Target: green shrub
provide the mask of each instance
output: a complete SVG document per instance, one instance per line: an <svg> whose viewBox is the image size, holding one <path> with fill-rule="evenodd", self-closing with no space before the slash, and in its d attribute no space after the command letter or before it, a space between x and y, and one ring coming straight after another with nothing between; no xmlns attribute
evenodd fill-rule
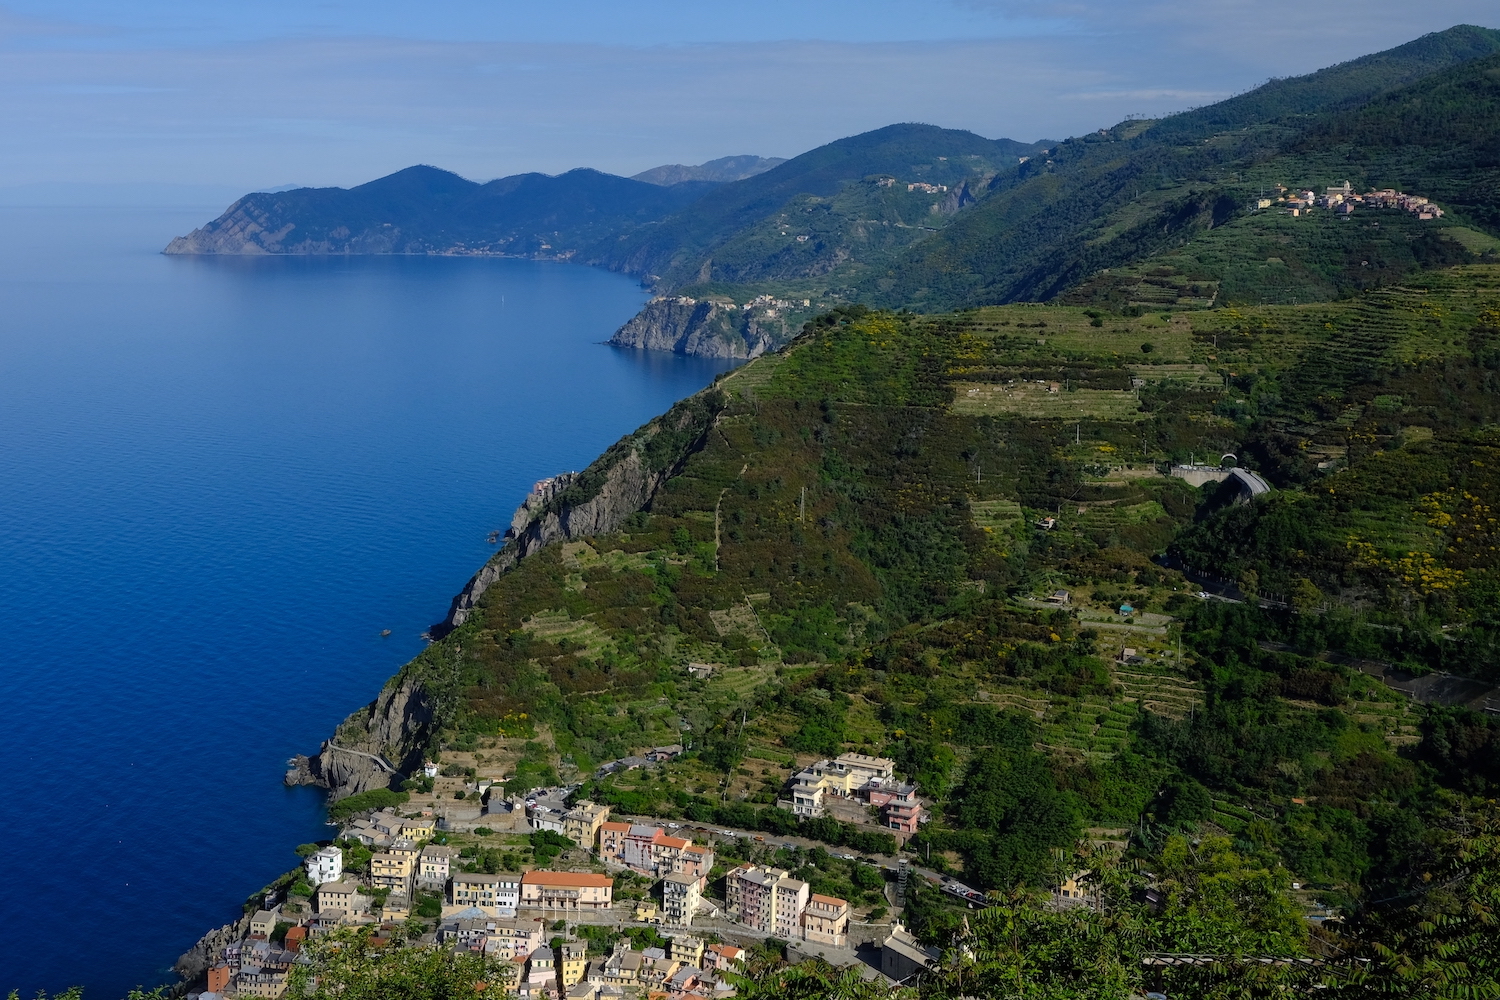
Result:
<svg viewBox="0 0 1500 1000"><path fill-rule="evenodd" d="M329 819L336 822L341 821L361 812L372 811L404 804L410 800L410 794L387 789L373 789L347 797L333 804L329 809Z"/></svg>

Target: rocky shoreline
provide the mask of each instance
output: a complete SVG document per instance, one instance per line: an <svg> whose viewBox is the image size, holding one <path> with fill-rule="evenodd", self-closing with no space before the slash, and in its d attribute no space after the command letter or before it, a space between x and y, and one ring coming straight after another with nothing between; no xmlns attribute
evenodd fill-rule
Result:
<svg viewBox="0 0 1500 1000"><path fill-rule="evenodd" d="M648 506L655 493L688 454L700 447L723 406L717 390L711 387L682 402L616 444L581 473L565 473L538 483L514 513L502 547L453 599L448 616L429 633L437 639L463 624L471 615L487 588L521 559L553 543L619 529L630 515ZM438 705L415 676L404 670L389 681L373 701L345 719L315 753L293 757L283 780L289 786L305 785L326 789L331 802L371 789L392 787L420 766L440 714ZM207 933L173 965L182 980L174 990L178 995L201 986L212 959L226 944L244 937L249 915Z"/></svg>
<svg viewBox="0 0 1500 1000"><path fill-rule="evenodd" d="M741 308L730 302L672 296L655 298L613 335L608 343L614 346L662 351L692 356L734 359L752 359L772 349L783 339L774 306L757 310L752 306Z"/></svg>

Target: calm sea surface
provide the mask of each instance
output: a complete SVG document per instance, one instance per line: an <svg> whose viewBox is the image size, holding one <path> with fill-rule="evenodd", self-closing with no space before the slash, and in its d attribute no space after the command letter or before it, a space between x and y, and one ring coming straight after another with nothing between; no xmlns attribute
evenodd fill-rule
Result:
<svg viewBox="0 0 1500 1000"><path fill-rule="evenodd" d="M420 635L492 550L487 541L537 478L582 466L616 438L710 381L723 364L616 350L600 345L645 299L633 281L583 267L503 260L406 258L302 259L179 259L156 251L216 212L0 209L0 742L4 763L5 890L0 893L0 993L84 985L96 1000L167 981L169 964L204 931L236 916L245 897L296 862L294 845L328 835L320 792L280 786L286 758L312 749L423 645Z"/></svg>

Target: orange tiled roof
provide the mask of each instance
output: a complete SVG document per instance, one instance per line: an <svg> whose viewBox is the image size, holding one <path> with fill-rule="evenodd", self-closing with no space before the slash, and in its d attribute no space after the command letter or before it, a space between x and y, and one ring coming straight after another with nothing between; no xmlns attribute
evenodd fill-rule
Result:
<svg viewBox="0 0 1500 1000"><path fill-rule="evenodd" d="M609 876L594 873L562 872L535 870L523 873L522 880L523 884L540 885L573 886L612 887L614 881Z"/></svg>

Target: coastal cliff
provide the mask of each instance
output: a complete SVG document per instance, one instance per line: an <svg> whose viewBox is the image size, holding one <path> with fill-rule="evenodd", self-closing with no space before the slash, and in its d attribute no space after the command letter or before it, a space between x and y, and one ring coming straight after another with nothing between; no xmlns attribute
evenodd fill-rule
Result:
<svg viewBox="0 0 1500 1000"><path fill-rule="evenodd" d="M705 440L726 403L722 393L712 387L675 405L671 410L616 443L584 471L565 473L538 483L514 513L502 547L453 599L447 616L430 630L439 639L468 622L476 613L486 590L521 560L550 544L615 531L630 515L648 507L657 490ZM388 682L373 702L347 717L315 755L297 755L284 779L288 785L313 785L327 789L334 801L368 790L393 787L417 769L457 694L444 688L442 671L424 653Z"/></svg>
<svg viewBox="0 0 1500 1000"><path fill-rule="evenodd" d="M653 299L607 341L613 346L662 351L694 356L733 359L752 359L785 343L801 325L787 315L795 306L763 295L742 307L726 300L666 296Z"/></svg>
<svg viewBox="0 0 1500 1000"><path fill-rule="evenodd" d="M549 544L616 530L628 516L647 507L658 488L693 450L697 449L724 405L720 392L712 388L687 399L616 444L581 473L567 473L539 483L513 516L504 547L474 576L452 602L447 617L430 631L436 639L467 622L487 588L521 559Z"/></svg>
<svg viewBox="0 0 1500 1000"><path fill-rule="evenodd" d="M210 967L220 960L220 956L224 948L243 940L249 929L251 914L245 914L239 920L224 925L208 932L175 962L173 968L182 981L173 995L179 995L195 985L201 985Z"/></svg>

